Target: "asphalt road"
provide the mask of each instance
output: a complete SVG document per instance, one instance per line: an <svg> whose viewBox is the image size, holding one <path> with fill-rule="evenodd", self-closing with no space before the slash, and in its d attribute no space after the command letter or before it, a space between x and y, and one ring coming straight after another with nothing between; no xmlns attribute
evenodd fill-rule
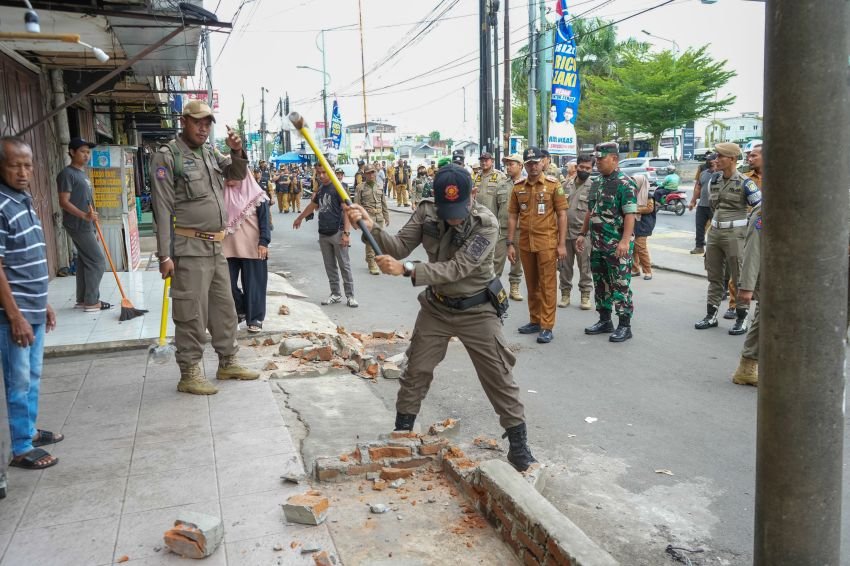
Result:
<svg viewBox="0 0 850 566"><path fill-rule="evenodd" d="M752 554L757 390L731 384L743 338L728 336L729 320L716 329L699 332L692 324L704 315L705 279L666 272L651 281L635 280L634 340L616 346L603 337L586 337L581 329L595 321L595 312L559 308L554 343L543 346L514 330L527 321L526 302L512 303L504 333L518 356L515 375L521 389L534 453L551 471L544 495L623 564L639 566L673 563L664 551L667 544L704 549L705 553L689 555L695 564L752 564ZM368 275L362 245L356 236L351 251L359 309L338 305L323 308L331 319L350 330L369 331L379 328L411 330L417 314L417 292L406 278ZM460 343L451 343L446 361L440 365L419 419L426 423L449 417L461 419L464 438L483 434L497 438L502 432ZM298 232L290 228L295 215L275 213L270 268L290 272L292 282L318 303L329 291L317 242L316 221L305 223ZM693 212L680 217L660 213L659 225L672 230L693 230ZM392 411L397 386L395 381L381 380L372 389ZM850 564L850 528L844 528L844 564ZM850 525L850 489L844 491L844 525ZM845 479L850 468L850 441L845 433ZM399 227L408 218L406 214L392 213L391 227ZM419 249L414 256L425 259Z"/></svg>

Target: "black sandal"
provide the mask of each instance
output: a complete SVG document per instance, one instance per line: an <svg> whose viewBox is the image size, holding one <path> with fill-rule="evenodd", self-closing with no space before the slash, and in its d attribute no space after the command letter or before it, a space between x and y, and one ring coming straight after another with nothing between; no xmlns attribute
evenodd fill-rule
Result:
<svg viewBox="0 0 850 566"><path fill-rule="evenodd" d="M56 433L49 431L38 429L37 432L37 437L32 443L33 447L35 448L47 445L55 444L64 440L64 436L60 433Z"/></svg>
<svg viewBox="0 0 850 566"><path fill-rule="evenodd" d="M88 306L84 306L84 312L97 312L111 309L113 305L109 303L104 301L99 301L99 309L96 305Z"/></svg>
<svg viewBox="0 0 850 566"><path fill-rule="evenodd" d="M50 455L48 452L40 448L35 448L28 453L13 458L9 465L11 467L16 467L33 470L38 470L47 468L55 465L58 463L59 459ZM49 457L53 459L45 464L39 464L38 461L44 459L45 457Z"/></svg>

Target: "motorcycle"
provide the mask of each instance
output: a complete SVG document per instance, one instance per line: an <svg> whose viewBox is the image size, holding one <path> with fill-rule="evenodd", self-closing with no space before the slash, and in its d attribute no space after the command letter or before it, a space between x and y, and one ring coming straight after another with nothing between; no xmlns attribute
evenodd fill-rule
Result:
<svg viewBox="0 0 850 566"><path fill-rule="evenodd" d="M662 196L660 200L656 199L655 204L656 210L673 212L678 216L682 216L687 209L686 198L686 192L680 189L676 189ZM655 191L652 191L650 196L654 198L655 196Z"/></svg>

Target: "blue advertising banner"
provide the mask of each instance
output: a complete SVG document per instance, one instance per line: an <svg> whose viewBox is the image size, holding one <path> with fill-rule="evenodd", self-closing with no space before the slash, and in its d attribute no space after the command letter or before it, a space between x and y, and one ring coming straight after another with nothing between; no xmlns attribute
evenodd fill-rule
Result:
<svg viewBox="0 0 850 566"><path fill-rule="evenodd" d="M337 101L334 99L332 110L332 118L329 133L329 137L331 138L334 148L339 149L342 135L342 128L341 117Z"/></svg>
<svg viewBox="0 0 850 566"><path fill-rule="evenodd" d="M560 18L556 30L548 139L547 144L548 150L551 154L576 156L578 152L575 125L580 98L580 81L576 59L576 46L567 6L567 0L557 0L556 10Z"/></svg>

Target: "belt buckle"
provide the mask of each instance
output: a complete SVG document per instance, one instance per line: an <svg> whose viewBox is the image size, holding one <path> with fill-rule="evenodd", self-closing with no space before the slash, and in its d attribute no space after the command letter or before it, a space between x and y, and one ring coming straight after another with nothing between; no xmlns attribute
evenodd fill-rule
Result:
<svg viewBox="0 0 850 566"><path fill-rule="evenodd" d="M196 231L195 233L195 237L199 239L207 240L208 241L212 241L216 238L214 234Z"/></svg>

